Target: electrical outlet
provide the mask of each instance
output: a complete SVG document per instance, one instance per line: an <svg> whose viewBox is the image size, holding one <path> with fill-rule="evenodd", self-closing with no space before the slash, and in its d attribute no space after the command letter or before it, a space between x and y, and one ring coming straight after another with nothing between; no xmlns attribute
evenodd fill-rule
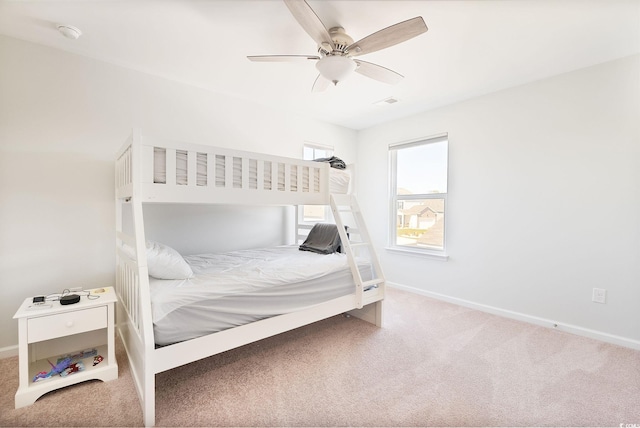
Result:
<svg viewBox="0 0 640 428"><path fill-rule="evenodd" d="M606 303L606 289L594 288L593 291L592 297L592 301L598 303L602 303L602 304Z"/></svg>

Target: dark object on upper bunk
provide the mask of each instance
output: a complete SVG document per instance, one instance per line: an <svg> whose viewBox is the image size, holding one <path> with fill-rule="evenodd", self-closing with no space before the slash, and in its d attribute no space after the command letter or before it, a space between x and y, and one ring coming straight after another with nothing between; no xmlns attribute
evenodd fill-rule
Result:
<svg viewBox="0 0 640 428"><path fill-rule="evenodd" d="M335 156L330 156L332 157L314 159L314 161L319 162L328 162L332 168L341 169L346 169L346 165L344 161L339 158Z"/></svg>
<svg viewBox="0 0 640 428"><path fill-rule="evenodd" d="M309 251L324 254L330 254L336 252L341 252L341 241L337 227L335 224L329 224L317 223L312 228L303 244L300 245L299 249L303 251ZM347 226L345 226L345 230L347 230Z"/></svg>

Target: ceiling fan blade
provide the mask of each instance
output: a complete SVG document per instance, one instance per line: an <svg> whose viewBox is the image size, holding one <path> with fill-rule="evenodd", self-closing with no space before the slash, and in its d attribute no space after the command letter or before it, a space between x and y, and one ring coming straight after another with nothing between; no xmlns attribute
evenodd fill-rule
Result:
<svg viewBox="0 0 640 428"><path fill-rule="evenodd" d="M354 43L347 47L347 51L350 56L357 56L377 51L403 42L419 35L427 31L428 29L422 17L420 16L404 21L378 31Z"/></svg>
<svg viewBox="0 0 640 428"><path fill-rule="evenodd" d="M331 82L327 79L326 79L319 74L314 82L312 89L312 92L322 92L326 90L330 85Z"/></svg>
<svg viewBox="0 0 640 428"><path fill-rule="evenodd" d="M319 56L307 55L260 55L256 56L247 56L248 59L255 62L305 62L311 60L318 60L321 58Z"/></svg>
<svg viewBox="0 0 640 428"><path fill-rule="evenodd" d="M357 59L354 59L358 66L355 71L367 77L389 84L396 84L400 82L403 78L405 77L396 72L376 64L375 64Z"/></svg>
<svg viewBox="0 0 640 428"><path fill-rule="evenodd" d="M320 19L305 0L284 0L285 3L294 17L302 27L318 45L328 44L331 48L330 50L336 49L328 31Z"/></svg>

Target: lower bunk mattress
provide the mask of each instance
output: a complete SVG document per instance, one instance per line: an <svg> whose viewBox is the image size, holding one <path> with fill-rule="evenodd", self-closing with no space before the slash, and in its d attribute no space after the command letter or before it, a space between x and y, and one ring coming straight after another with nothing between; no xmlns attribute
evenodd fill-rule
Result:
<svg viewBox="0 0 640 428"><path fill-rule="evenodd" d="M236 251L222 254L211 254L184 256L185 261L191 266L195 276L182 280L163 280L150 278L150 284L155 341L158 347L202 336L277 315L298 311L326 301L354 293L355 285L345 254L337 253L325 255L299 250L297 246L282 246L271 248ZM357 259L357 264L364 282L372 278L372 267L368 261Z"/></svg>

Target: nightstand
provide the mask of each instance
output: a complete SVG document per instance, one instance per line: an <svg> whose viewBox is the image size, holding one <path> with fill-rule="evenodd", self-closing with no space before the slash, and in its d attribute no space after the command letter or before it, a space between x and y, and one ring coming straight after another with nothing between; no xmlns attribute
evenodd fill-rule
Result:
<svg viewBox="0 0 640 428"><path fill-rule="evenodd" d="M58 301L48 302L52 307L33 308L32 297L25 300L13 317L19 321L19 387L15 395L15 408L25 407L32 404L40 397L46 393L56 389L93 379L105 381L113 380L118 377L118 369L115 356L114 335L114 308L117 298L112 286L93 290L84 290L99 298L82 296L78 303L62 306ZM41 372L49 372L51 368L50 362L55 365L58 358L94 348L103 360L93 366L93 357L82 359L85 369L65 376L56 375L33 382L34 377Z"/></svg>

